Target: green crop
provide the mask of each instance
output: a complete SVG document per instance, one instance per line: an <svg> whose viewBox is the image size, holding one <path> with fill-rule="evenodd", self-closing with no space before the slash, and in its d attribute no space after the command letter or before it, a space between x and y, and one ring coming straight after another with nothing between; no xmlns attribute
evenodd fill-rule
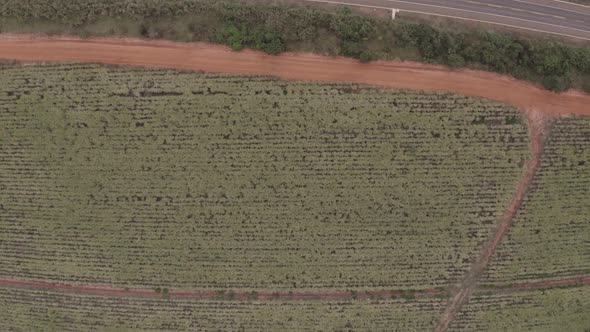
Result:
<svg viewBox="0 0 590 332"><path fill-rule="evenodd" d="M251 78L195 74L161 70L122 70L90 65L41 65L1 69L0 76L0 184L0 277L124 287L187 289L287 290L304 289L423 289L447 285L461 278L511 199L528 153L527 129L516 110L497 103L453 95L383 91L341 84L288 83L265 77Z"/></svg>

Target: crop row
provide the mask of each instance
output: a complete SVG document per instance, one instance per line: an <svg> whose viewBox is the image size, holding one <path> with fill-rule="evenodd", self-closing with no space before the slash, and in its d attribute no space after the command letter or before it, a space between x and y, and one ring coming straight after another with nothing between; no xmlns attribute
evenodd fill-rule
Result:
<svg viewBox="0 0 590 332"><path fill-rule="evenodd" d="M590 197L587 192L590 187L590 120L581 118L568 118L557 121L553 126L551 136L546 143L539 169L533 181L533 185L515 219L514 223L505 240L499 247L485 276L486 282L512 282L516 281L571 277L590 273Z"/></svg>
<svg viewBox="0 0 590 332"><path fill-rule="evenodd" d="M425 299L386 301L311 302L285 302L277 301L255 302L244 302L232 300L220 301L205 301L167 298L157 299L129 298L117 298L56 293L48 291L20 290L0 288L0 330L20 332L37 331L237 331L335 331L344 330L367 331L426 331L431 329L439 313L444 305L444 301L439 299Z"/></svg>
<svg viewBox="0 0 590 332"><path fill-rule="evenodd" d="M590 287L579 287L577 288L540 290L496 295L481 294L473 296L457 315L456 319L449 328L449 332L472 331L586 331L590 325Z"/></svg>
<svg viewBox="0 0 590 332"><path fill-rule="evenodd" d="M88 284L201 289L426 288L445 285L460 278L512 197L527 151L527 129L516 110L494 103L460 96L378 91L346 85L318 85L280 82L272 79L213 76L158 70L120 70L88 65L48 65L3 69L0 78L0 184L0 277Z"/></svg>

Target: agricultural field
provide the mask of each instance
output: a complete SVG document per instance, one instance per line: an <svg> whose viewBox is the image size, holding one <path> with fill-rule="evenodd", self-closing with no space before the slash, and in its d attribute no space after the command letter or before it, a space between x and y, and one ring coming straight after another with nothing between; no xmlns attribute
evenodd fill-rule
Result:
<svg viewBox="0 0 590 332"><path fill-rule="evenodd" d="M484 277L485 282L499 284L553 278L562 278L590 274L590 217L589 213L590 199L588 192L590 185L590 120L586 118L564 118L552 124L551 135L545 144L540 165L531 188L515 218L514 223L503 242L499 247Z"/></svg>
<svg viewBox="0 0 590 332"><path fill-rule="evenodd" d="M132 70L73 64L6 67L0 70L0 94L0 278L122 287L167 287L173 289L295 290L300 289L424 289L446 286L460 279L511 199L528 153L527 127L515 109L496 103L453 95L382 91L342 84L287 83L264 77L249 78L176 72L168 70Z"/></svg>
<svg viewBox="0 0 590 332"><path fill-rule="evenodd" d="M429 299L378 301L312 302L295 301L291 302L274 301L258 302L222 301L202 301L187 299L117 298L56 293L48 291L14 290L0 288L0 306L7 309L0 311L0 331L39 331L52 332L73 331L77 332L88 331L120 332L127 331L307 331L347 331L352 330L375 331L427 331L431 329L444 305L444 299Z"/></svg>
<svg viewBox="0 0 590 332"><path fill-rule="evenodd" d="M473 296L460 312L449 328L448 332L477 331L569 331L587 331L590 326L590 287L579 287L576 288L540 290L492 295L481 294Z"/></svg>

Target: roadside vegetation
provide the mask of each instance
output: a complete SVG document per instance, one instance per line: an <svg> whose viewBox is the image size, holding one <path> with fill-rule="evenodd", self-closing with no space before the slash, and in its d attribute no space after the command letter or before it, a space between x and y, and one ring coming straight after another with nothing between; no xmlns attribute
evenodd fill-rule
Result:
<svg viewBox="0 0 590 332"><path fill-rule="evenodd" d="M357 58L362 61L397 58L445 65L453 67L469 67L511 75L517 78L541 84L548 90L562 91L572 87L590 92L590 48L565 45L552 40L533 39L478 29L465 29L445 28L402 19L394 20L358 15L346 7L331 11L297 6L283 6L221 1L195 0L174 1L170 0L105 0L61 1L27 0L0 3L0 32L15 32L73 33L83 36L102 36L117 35L181 41L203 41L226 44L235 50L254 48L270 54L278 54L285 51L306 51Z"/></svg>

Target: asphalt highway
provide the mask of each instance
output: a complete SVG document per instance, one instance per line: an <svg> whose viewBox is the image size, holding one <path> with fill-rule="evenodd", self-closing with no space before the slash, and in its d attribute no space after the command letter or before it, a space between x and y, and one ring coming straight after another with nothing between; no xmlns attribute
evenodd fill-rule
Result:
<svg viewBox="0 0 590 332"><path fill-rule="evenodd" d="M590 7L554 0L303 0L306 1L331 3L372 8L396 9L402 12L406 12L433 15L494 24L581 39L590 40Z"/></svg>

